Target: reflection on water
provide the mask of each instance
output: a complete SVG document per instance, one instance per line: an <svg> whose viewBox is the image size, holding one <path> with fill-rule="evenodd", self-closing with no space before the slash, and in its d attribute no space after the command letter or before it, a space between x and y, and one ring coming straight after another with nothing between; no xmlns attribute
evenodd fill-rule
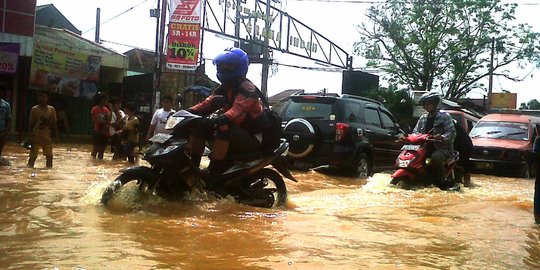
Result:
<svg viewBox="0 0 540 270"><path fill-rule="evenodd" d="M194 194L178 202L166 201L155 196L139 193L135 186L127 187L105 208L99 202L101 193L107 184L117 176L119 170L130 165L124 162L94 161L89 158L89 147L77 145L60 145L55 148L55 168L44 170L39 158L35 169L25 168L28 150L9 144L5 150L13 166L0 169L0 268L27 269L61 268L114 269L124 268L137 269L411 269L423 268L444 269L509 269L540 268L540 228L533 224L532 212L533 182L528 180L477 175L472 178L479 187L456 192L448 192L430 188L414 191L396 189L388 186L389 174L377 174L365 182L311 172L293 172L300 183L287 182L291 199L285 207L274 209L260 209L236 204L228 199L217 200L209 194Z"/></svg>

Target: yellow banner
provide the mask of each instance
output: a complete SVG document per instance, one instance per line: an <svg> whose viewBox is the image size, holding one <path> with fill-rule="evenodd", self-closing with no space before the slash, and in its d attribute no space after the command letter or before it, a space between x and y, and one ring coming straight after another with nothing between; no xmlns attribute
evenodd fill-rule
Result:
<svg viewBox="0 0 540 270"><path fill-rule="evenodd" d="M101 58L98 56L89 55L82 53L60 46L36 42L34 48L34 53L32 59L30 85L33 88L41 89L56 93L77 97L93 98L97 90L97 83L99 79L99 73Z"/></svg>

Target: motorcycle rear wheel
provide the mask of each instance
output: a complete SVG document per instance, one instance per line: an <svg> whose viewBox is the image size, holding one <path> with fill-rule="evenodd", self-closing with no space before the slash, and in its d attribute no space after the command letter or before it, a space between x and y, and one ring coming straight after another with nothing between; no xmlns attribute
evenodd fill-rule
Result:
<svg viewBox="0 0 540 270"><path fill-rule="evenodd" d="M239 202L251 206L269 208L281 206L287 202L287 191L285 183L281 175L272 169L264 168L244 182L244 195L240 197Z"/></svg>

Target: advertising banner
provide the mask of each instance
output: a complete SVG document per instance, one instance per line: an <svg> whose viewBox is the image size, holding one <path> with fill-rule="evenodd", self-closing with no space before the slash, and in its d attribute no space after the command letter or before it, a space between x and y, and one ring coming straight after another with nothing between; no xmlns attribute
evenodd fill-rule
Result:
<svg viewBox="0 0 540 270"><path fill-rule="evenodd" d="M18 60L20 49L20 43L0 43L0 73L5 73L12 74L16 73Z"/></svg>
<svg viewBox="0 0 540 270"><path fill-rule="evenodd" d="M45 90L54 93L76 97L83 97L89 99L93 98L97 91L97 83L99 79L99 73L101 62L101 57L82 53L65 47L36 42L34 48L34 54L32 60L30 80L30 86L34 88Z"/></svg>
<svg viewBox="0 0 540 270"><path fill-rule="evenodd" d="M167 60L166 67L170 69L185 70L195 70L197 66L200 47L201 23L201 0L171 0L169 5L170 15L167 48Z"/></svg>

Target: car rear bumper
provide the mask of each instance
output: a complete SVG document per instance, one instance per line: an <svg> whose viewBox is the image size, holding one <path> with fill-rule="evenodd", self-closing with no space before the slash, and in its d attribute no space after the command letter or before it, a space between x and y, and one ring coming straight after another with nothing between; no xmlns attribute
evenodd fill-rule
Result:
<svg viewBox="0 0 540 270"><path fill-rule="evenodd" d="M472 169L476 171L489 172L518 172L522 167L527 165L527 163L523 161L492 160L486 159L477 159L471 158L470 161Z"/></svg>

